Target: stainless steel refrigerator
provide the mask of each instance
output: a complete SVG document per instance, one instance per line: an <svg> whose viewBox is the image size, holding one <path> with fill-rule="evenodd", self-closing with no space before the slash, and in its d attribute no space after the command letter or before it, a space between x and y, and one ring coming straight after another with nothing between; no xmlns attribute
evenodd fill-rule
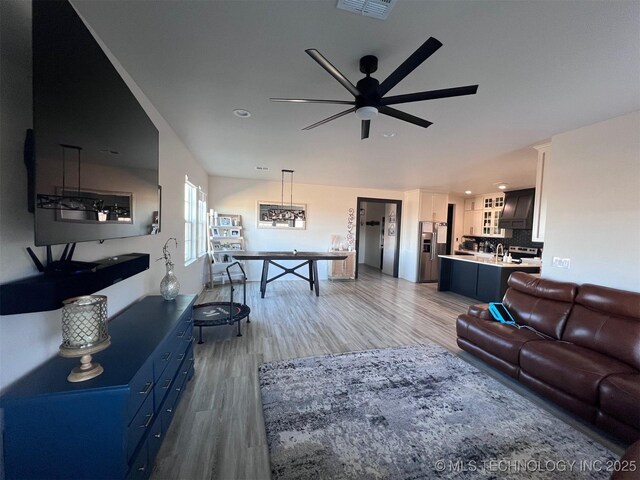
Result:
<svg viewBox="0 0 640 480"><path fill-rule="evenodd" d="M439 275L439 267L440 263L438 255L442 255L446 254L447 231L447 222L426 222L419 222L419 259L418 282L437 282Z"/></svg>

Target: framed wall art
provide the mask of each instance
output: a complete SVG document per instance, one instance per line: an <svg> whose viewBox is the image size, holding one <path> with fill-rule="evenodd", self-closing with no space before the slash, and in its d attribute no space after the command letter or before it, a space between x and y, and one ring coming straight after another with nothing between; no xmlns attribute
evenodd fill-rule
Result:
<svg viewBox="0 0 640 480"><path fill-rule="evenodd" d="M271 229L276 228L299 230L306 229L307 215L307 209L306 204L287 204L283 205L278 202L259 201L257 207L257 228L267 228Z"/></svg>

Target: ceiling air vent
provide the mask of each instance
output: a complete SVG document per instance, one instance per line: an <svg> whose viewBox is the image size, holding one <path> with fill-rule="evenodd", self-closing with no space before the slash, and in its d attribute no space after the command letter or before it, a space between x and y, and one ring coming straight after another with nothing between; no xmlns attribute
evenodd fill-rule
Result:
<svg viewBox="0 0 640 480"><path fill-rule="evenodd" d="M256 165L255 170L260 171L269 171L270 169L270 167L262 166L257 166Z"/></svg>
<svg viewBox="0 0 640 480"><path fill-rule="evenodd" d="M391 10L394 6L397 0L338 0L337 8L366 16L384 20L387 18Z"/></svg>

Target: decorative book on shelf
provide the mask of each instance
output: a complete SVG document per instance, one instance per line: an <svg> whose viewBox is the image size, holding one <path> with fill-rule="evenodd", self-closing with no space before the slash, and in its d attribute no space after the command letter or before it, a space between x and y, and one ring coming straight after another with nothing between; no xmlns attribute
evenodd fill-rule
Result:
<svg viewBox="0 0 640 480"><path fill-rule="evenodd" d="M216 283L220 283L224 284L228 279L226 269L229 265L235 261L233 254L237 252L246 251L242 222L242 216L239 214L227 214L210 211L208 218L208 246L210 263L209 274L209 282L211 286ZM235 269L232 275L240 275Z"/></svg>

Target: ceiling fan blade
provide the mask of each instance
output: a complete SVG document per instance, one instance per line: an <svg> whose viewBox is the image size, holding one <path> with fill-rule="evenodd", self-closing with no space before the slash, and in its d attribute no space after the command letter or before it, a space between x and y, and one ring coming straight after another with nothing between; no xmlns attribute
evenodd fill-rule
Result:
<svg viewBox="0 0 640 480"><path fill-rule="evenodd" d="M359 96L360 93L356 87L339 71L319 52L315 49L308 49L304 51L310 56L322 67L340 83L355 97Z"/></svg>
<svg viewBox="0 0 640 480"><path fill-rule="evenodd" d="M468 86L451 88L413 93L387 97L380 99L380 105L391 105L403 103L414 102L436 99L445 98L468 95L472 95L476 93L479 85Z"/></svg>
<svg viewBox="0 0 640 480"><path fill-rule="evenodd" d="M429 57L443 45L435 38L431 37L424 43L412 54L392 73L378 86L378 94L382 97Z"/></svg>
<svg viewBox="0 0 640 480"><path fill-rule="evenodd" d="M414 124L425 128L429 127L433 123L428 121L407 113L398 110L387 106L379 106L378 109L380 113Z"/></svg>
<svg viewBox="0 0 640 480"><path fill-rule="evenodd" d="M369 120L362 120L361 125L361 140L368 138L369 138L370 125L371 121Z"/></svg>
<svg viewBox="0 0 640 480"><path fill-rule="evenodd" d="M353 112L355 112L356 108L354 107L347 110L334 115L323 120L306 127L301 130L309 130L321 125L329 122L336 119Z"/></svg>
<svg viewBox="0 0 640 480"><path fill-rule="evenodd" d="M270 101L275 102L280 102L303 103L314 103L333 104L337 104L354 105L355 101L330 100L314 99L299 99L277 98L270 98Z"/></svg>

